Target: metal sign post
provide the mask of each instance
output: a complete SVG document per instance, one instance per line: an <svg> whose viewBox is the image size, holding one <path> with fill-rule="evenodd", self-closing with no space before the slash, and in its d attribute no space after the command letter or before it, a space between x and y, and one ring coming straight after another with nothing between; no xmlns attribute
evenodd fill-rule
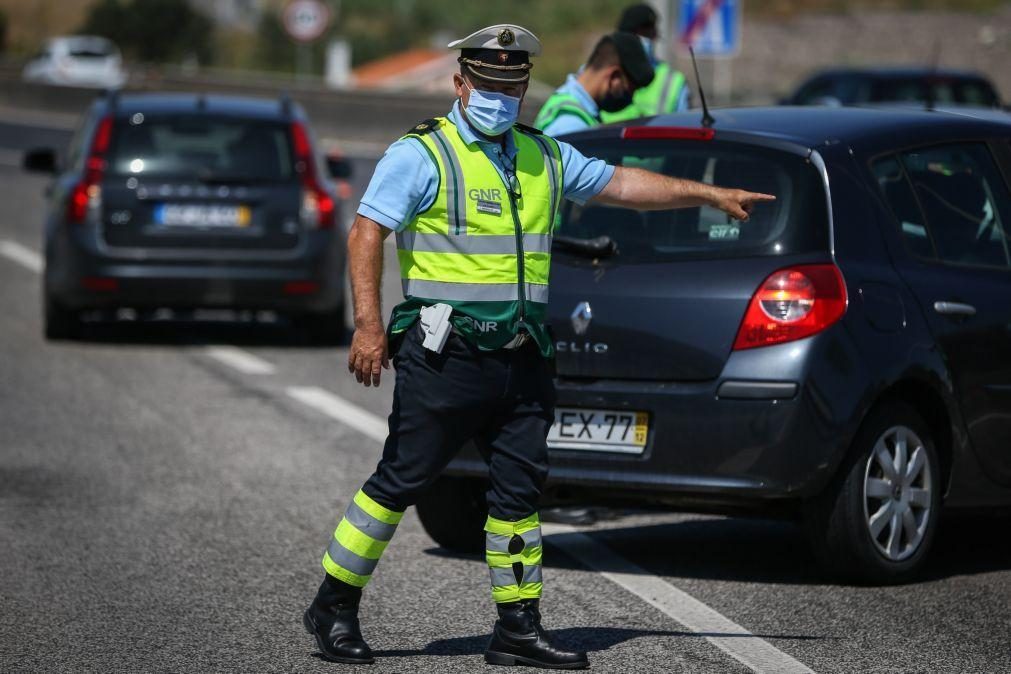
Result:
<svg viewBox="0 0 1011 674"><path fill-rule="evenodd" d="M331 12L326 4L318 0L290 0L284 7L282 16L284 27L289 36L298 43L296 59L296 77L300 79L305 77L311 72L312 64L312 56L309 45L324 34L331 19Z"/></svg>
<svg viewBox="0 0 1011 674"><path fill-rule="evenodd" d="M713 78L713 90L719 102L728 103L732 96L731 85L732 76L731 59L739 53L741 40L741 23L740 0L680 0L677 25L678 42L685 51L690 45L698 56L708 58L712 64Z"/></svg>

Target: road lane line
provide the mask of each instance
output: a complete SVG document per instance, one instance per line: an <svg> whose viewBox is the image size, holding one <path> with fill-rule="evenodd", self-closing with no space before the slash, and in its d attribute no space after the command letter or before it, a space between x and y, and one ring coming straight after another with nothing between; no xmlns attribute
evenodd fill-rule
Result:
<svg viewBox="0 0 1011 674"><path fill-rule="evenodd" d="M2 240L0 243L0 254L28 269L36 273L41 273L43 269L43 261L41 256L36 252L31 249L11 240Z"/></svg>
<svg viewBox="0 0 1011 674"><path fill-rule="evenodd" d="M273 364L248 352L233 346L216 346L206 348L207 355L216 360L245 374L252 375L272 375L276 370Z"/></svg>
<svg viewBox="0 0 1011 674"><path fill-rule="evenodd" d="M810 668L747 630L682 590L625 559L600 542L568 525L546 523L541 526L547 542L559 547L581 563L663 612L693 632L703 635L708 641L734 659L758 673L793 674L814 674Z"/></svg>
<svg viewBox="0 0 1011 674"><path fill-rule="evenodd" d="M691 631L698 633L729 656L760 674L814 674L813 670L685 592L627 560L590 536L566 525L544 523L543 529L550 543L559 547L588 567L661 611ZM330 392L318 387L288 387L285 392L291 397L380 442L384 442L388 431L386 422L376 415Z"/></svg>
<svg viewBox="0 0 1011 674"><path fill-rule="evenodd" d="M388 433L388 429L386 421L370 412L330 392L318 387L288 387L286 391L287 395L320 412L350 427L379 442L385 442Z"/></svg>

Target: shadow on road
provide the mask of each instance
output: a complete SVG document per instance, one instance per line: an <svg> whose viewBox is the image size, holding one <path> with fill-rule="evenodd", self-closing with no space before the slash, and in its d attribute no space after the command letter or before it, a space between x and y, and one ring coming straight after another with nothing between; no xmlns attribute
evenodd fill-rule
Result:
<svg viewBox="0 0 1011 674"><path fill-rule="evenodd" d="M297 324L283 319L267 321L239 318L228 320L177 319L172 320L88 321L83 323L80 336L74 341L82 343L171 346L182 346L228 344L243 346L265 346L286 348L301 348L312 347L329 348L345 346L351 341L348 331L337 338L323 341L316 339Z"/></svg>
<svg viewBox="0 0 1011 674"><path fill-rule="evenodd" d="M596 530L587 533L651 575L674 577L797 585L822 585L835 583L821 571L800 525L791 522L735 518L725 518ZM1011 538L994 534L1011 529L1011 516L947 514L942 519L932 552L918 582L927 582L955 576L1011 570ZM552 553L545 557L545 566L583 570L587 567L555 546ZM482 555L457 554L435 547L426 553L480 560ZM623 567L603 571L629 571ZM551 548L551 536L545 540Z"/></svg>
<svg viewBox="0 0 1011 674"><path fill-rule="evenodd" d="M824 639L825 637L782 635L762 635L722 633L702 633L679 631L647 630L605 627L582 627L550 630L551 634L558 642L566 647L591 652L603 651L630 640L644 637L702 638L711 637L772 638L799 639L803 640ZM487 646L490 635L475 635L477 636L458 637L433 641L422 649L396 649L376 651L376 657L445 656L478 655L483 654Z"/></svg>

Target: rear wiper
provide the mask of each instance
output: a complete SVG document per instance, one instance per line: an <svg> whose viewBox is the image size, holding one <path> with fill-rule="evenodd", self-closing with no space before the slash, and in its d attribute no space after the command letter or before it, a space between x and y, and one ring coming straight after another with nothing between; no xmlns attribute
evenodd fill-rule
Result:
<svg viewBox="0 0 1011 674"><path fill-rule="evenodd" d="M206 184L220 184L239 183L243 184L273 182L268 178L250 175L236 174L219 174L206 171L200 171L196 176L199 181Z"/></svg>
<svg viewBox="0 0 1011 674"><path fill-rule="evenodd" d="M611 237L604 235L593 238L580 238L556 235L553 238L553 246L568 252L594 257L608 257L617 253L617 245Z"/></svg>

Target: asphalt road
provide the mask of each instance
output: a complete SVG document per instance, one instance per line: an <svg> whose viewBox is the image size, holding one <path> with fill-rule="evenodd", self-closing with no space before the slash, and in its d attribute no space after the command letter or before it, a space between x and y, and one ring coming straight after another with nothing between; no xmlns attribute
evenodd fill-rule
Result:
<svg viewBox="0 0 1011 674"><path fill-rule="evenodd" d="M346 348L307 348L289 336L283 326L224 322L159 324L158 332L128 324L97 327L80 343L47 343L41 338L39 280L29 253L40 250L43 179L0 164L0 451L0 672L167 671L352 671L319 659L299 617L321 578L319 557L345 504L372 469L380 452L375 418L386 415L392 388L362 389L346 374ZM799 530L787 523L650 513L600 524L581 537L553 530L546 555L545 623L567 643L588 649L595 671L674 672L1011 672L1011 527L1006 519L945 520L923 581L896 588L861 588L829 584L820 574ZM362 616L365 633L381 659L366 672L488 671L480 657L494 617L483 559L449 554L433 544L410 511L367 591ZM0 152L65 140L67 133L2 122ZM315 387L358 408L331 413L303 404L291 387ZM356 160L358 193L373 161ZM386 306L396 301L396 282L388 284Z"/></svg>

